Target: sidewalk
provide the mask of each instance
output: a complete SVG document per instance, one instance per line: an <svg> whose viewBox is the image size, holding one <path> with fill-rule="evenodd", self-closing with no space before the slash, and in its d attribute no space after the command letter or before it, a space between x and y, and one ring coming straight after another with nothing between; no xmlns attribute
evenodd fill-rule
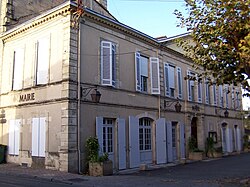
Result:
<svg viewBox="0 0 250 187"><path fill-rule="evenodd" d="M39 169L21 166L17 164L9 163L5 163L7 164L0 164L0 174L4 174L16 176L30 177L44 179L51 181L53 181L67 183L71 184L75 181L83 181L87 180L88 176L86 176L78 174L74 174L61 171L45 169Z"/></svg>

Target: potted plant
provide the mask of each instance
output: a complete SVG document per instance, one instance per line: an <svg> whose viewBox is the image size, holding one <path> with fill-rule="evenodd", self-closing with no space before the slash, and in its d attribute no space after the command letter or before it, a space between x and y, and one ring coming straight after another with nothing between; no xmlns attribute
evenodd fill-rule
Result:
<svg viewBox="0 0 250 187"><path fill-rule="evenodd" d="M112 175L113 173L113 165L112 161L108 159L108 153L104 153L103 155L99 156L99 146L98 139L95 137L89 137L86 142L86 146L88 157L87 156L89 168L89 175L91 176L95 176Z"/></svg>
<svg viewBox="0 0 250 187"><path fill-rule="evenodd" d="M197 143L197 141L194 137L190 137L188 141L189 157L190 160L203 160L205 157L204 151L199 149L196 147Z"/></svg>

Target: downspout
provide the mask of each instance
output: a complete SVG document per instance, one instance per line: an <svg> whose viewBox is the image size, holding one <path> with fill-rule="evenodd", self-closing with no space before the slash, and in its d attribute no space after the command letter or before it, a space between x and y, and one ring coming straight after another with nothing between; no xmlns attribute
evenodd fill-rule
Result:
<svg viewBox="0 0 250 187"><path fill-rule="evenodd" d="M78 56L77 60L78 60L77 64L78 70L77 72L78 76L78 99L77 118L77 142L78 160L78 172L80 175L81 171L81 148L80 133L80 126L81 122L80 117L81 109L80 111L81 105L81 76L80 74L81 70L81 66L80 49L81 43L80 45L81 33L81 24L79 20L78 33L77 32L78 43L77 45L78 49Z"/></svg>

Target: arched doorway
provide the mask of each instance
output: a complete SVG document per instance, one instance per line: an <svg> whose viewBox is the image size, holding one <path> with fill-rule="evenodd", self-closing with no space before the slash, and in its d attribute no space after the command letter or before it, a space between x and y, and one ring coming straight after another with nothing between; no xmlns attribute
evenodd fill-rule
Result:
<svg viewBox="0 0 250 187"><path fill-rule="evenodd" d="M197 129L197 117L193 117L191 123L191 137L195 139L196 140L195 143L195 147L198 148L198 144Z"/></svg>

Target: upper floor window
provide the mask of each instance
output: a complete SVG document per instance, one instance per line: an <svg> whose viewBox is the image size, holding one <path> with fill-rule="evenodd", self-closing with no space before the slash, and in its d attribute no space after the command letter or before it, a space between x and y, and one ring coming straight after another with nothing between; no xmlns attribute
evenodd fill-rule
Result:
<svg viewBox="0 0 250 187"><path fill-rule="evenodd" d="M44 37L46 38L39 39L36 44L36 85L47 84L49 80L49 70L50 52L50 38L48 37Z"/></svg>
<svg viewBox="0 0 250 187"><path fill-rule="evenodd" d="M220 107L224 107L224 103L223 90L223 86L221 85L219 85L219 105Z"/></svg>
<svg viewBox="0 0 250 187"><path fill-rule="evenodd" d="M145 92L149 92L149 85L151 85L151 93L154 94L160 94L160 88L159 69L159 59L157 58L152 57L148 58L144 56L143 56L138 52L136 52L135 55L135 71L136 87L136 91ZM150 67L150 77L151 83L149 80L149 69ZM150 62L150 66L149 67L149 62Z"/></svg>
<svg viewBox="0 0 250 187"><path fill-rule="evenodd" d="M182 97L183 90L182 92L182 72L180 67L177 67L177 78L178 82L177 80L178 84L178 98L182 99L183 95Z"/></svg>
<svg viewBox="0 0 250 187"><path fill-rule="evenodd" d="M187 72L188 80L187 78L188 84L188 91L187 89L188 93L188 100L191 101L195 101L195 92L194 81L196 78L195 73L192 72L188 70Z"/></svg>
<svg viewBox="0 0 250 187"><path fill-rule="evenodd" d="M214 105L217 105L217 95L216 84L213 84L213 97Z"/></svg>
<svg viewBox="0 0 250 187"><path fill-rule="evenodd" d="M114 43L107 41L101 41L101 83L102 85L113 86L115 87L116 85L116 46Z"/></svg>
<svg viewBox="0 0 250 187"><path fill-rule="evenodd" d="M198 78L197 88L198 94L198 102L201 103L202 103L202 80Z"/></svg>
<svg viewBox="0 0 250 187"><path fill-rule="evenodd" d="M211 87L208 79L206 79L205 84L205 95L206 99L205 100L206 104L211 104L211 98L210 87Z"/></svg>
<svg viewBox="0 0 250 187"><path fill-rule="evenodd" d="M14 51L13 64L13 71L12 88L14 90L18 90L22 89L23 85L23 75L24 59L24 50L25 49L21 48Z"/></svg>
<svg viewBox="0 0 250 187"><path fill-rule="evenodd" d="M167 63L166 62L164 66L165 76L165 92L166 96L173 97L175 97L175 66L171 65Z"/></svg>

